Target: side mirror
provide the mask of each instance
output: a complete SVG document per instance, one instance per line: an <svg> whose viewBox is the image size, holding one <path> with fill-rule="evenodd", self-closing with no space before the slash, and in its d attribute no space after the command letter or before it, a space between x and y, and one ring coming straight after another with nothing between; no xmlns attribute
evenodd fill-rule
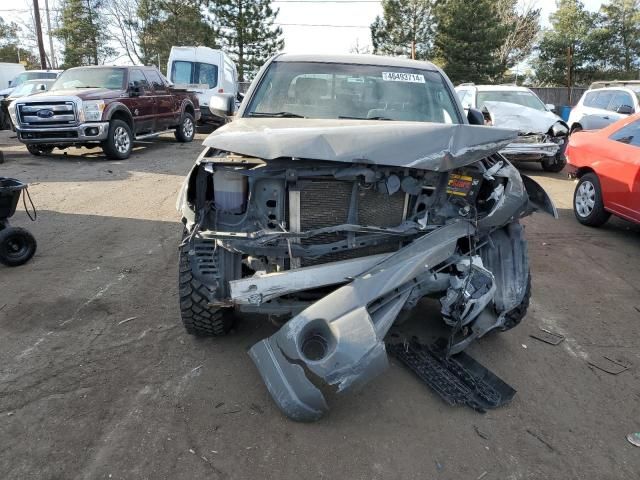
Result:
<svg viewBox="0 0 640 480"><path fill-rule="evenodd" d="M469 108L468 112L467 117L469 124L474 125L481 125L481 126L485 125L484 116L480 110Z"/></svg>
<svg viewBox="0 0 640 480"><path fill-rule="evenodd" d="M46 85L44 84L40 84L38 87L39 90L44 91L46 90Z"/></svg>
<svg viewBox="0 0 640 480"><path fill-rule="evenodd" d="M9 80L8 83L8 87L11 87L12 85L12 80Z"/></svg>
<svg viewBox="0 0 640 480"><path fill-rule="evenodd" d="M142 94L142 89L140 85L136 84L133 84L135 85L129 87L129 92L130 96L135 97L141 96Z"/></svg>
<svg viewBox="0 0 640 480"><path fill-rule="evenodd" d="M620 105L616 110L617 113L627 115L634 113L634 108L628 105Z"/></svg>
<svg viewBox="0 0 640 480"><path fill-rule="evenodd" d="M235 111L235 98L233 94L225 93L218 93L211 96L209 103L209 109L213 115L221 117L228 117L233 115Z"/></svg>
<svg viewBox="0 0 640 480"><path fill-rule="evenodd" d="M546 109L552 112L555 112L556 108L557 107L553 104L545 104Z"/></svg>

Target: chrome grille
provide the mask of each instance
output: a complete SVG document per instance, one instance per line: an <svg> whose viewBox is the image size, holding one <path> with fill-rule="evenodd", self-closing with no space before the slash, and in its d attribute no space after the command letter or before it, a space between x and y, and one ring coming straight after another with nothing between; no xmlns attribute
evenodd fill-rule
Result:
<svg viewBox="0 0 640 480"><path fill-rule="evenodd" d="M34 102L17 104L17 112L19 121L21 125L30 126L35 126L72 125L77 123L77 118L74 101L57 101L55 102L44 102L38 103Z"/></svg>

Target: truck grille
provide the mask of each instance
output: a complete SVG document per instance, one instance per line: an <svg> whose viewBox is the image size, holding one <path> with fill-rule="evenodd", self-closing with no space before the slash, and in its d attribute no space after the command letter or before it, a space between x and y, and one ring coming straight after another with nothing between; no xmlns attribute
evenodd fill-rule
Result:
<svg viewBox="0 0 640 480"><path fill-rule="evenodd" d="M21 125L30 126L58 126L71 125L77 123L77 120L74 102L68 101L57 101L53 102L43 102L39 103L35 102L22 104L17 104L17 109L18 119Z"/></svg>
<svg viewBox="0 0 640 480"><path fill-rule="evenodd" d="M347 223L353 183L344 181L321 180L301 183L300 200L300 227L302 231ZM404 214L405 194L400 191L391 196L371 190L358 189L358 224L367 226L386 227L393 227L402 223ZM305 266L371 255L395 250L399 242L390 237L390 242L383 245L371 246L354 249L328 254L316 259L303 259L302 265ZM320 234L311 238L302 240L302 245L314 245L332 243L347 239L347 235L342 233Z"/></svg>

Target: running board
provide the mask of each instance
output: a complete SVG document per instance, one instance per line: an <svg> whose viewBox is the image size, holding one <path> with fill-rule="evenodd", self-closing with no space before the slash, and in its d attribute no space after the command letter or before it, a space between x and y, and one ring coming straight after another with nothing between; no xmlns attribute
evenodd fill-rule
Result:
<svg viewBox="0 0 640 480"><path fill-rule="evenodd" d="M142 135L136 136L135 140L133 141L146 140L144 139L154 138L165 133L169 133L175 131L175 129L168 129L168 130L157 132L150 133Z"/></svg>
<svg viewBox="0 0 640 480"><path fill-rule="evenodd" d="M440 339L436 344L428 346L413 340L408 343L387 344L387 351L403 363L439 395L451 406L462 404L466 405L479 412L484 413L488 409L493 409L505 405L514 397L516 391L474 359L464 352L446 358L446 340Z"/></svg>

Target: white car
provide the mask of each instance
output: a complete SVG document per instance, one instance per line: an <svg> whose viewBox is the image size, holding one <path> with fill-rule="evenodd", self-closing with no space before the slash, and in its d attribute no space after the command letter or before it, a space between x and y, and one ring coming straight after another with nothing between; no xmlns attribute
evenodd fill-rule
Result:
<svg viewBox="0 0 640 480"><path fill-rule="evenodd" d="M519 131L518 139L500 152L512 161L539 162L544 170L550 172L560 172L566 164L564 152L569 131L568 125L552 111L555 105L545 105L535 93L528 88L511 85L478 85L466 83L454 88L465 110L477 109L483 112L487 124L498 127L511 128Z"/></svg>
<svg viewBox="0 0 640 480"><path fill-rule="evenodd" d="M640 81L612 81L610 82L594 82L571 111L568 121L571 133L582 130L598 130L633 113L640 112Z"/></svg>

